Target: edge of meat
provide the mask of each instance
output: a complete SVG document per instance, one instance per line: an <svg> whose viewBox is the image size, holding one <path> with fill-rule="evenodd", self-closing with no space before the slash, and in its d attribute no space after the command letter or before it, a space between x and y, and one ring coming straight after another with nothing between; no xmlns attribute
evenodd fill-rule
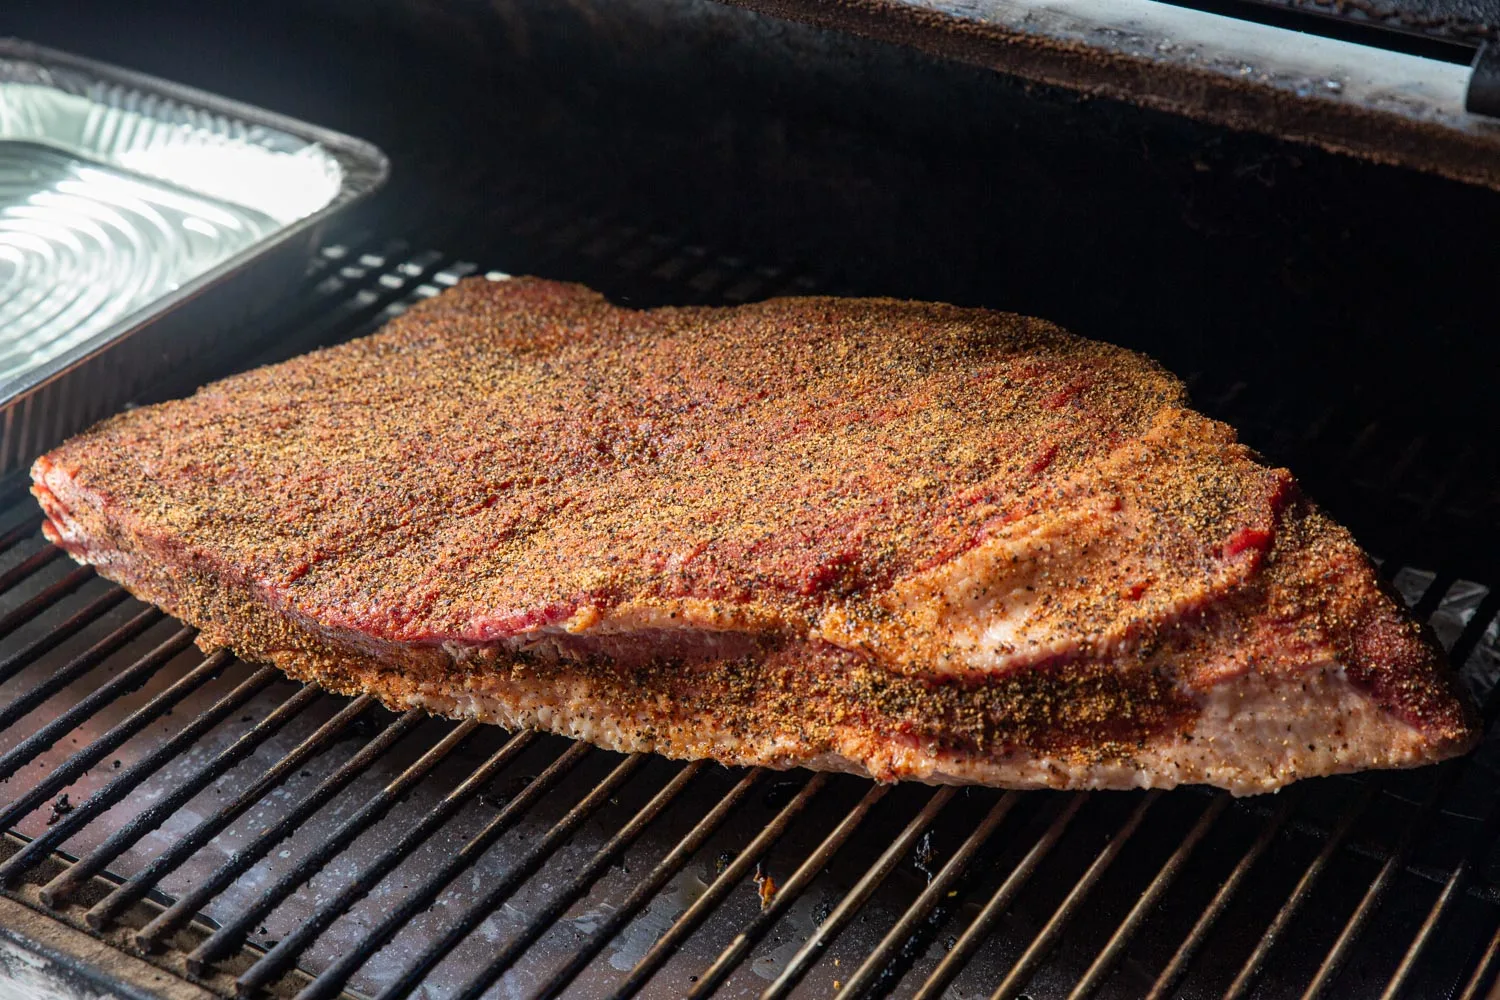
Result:
<svg viewBox="0 0 1500 1000"><path fill-rule="evenodd" d="M665 680L659 690L637 678L612 695L591 672L555 653L560 645L545 630L507 643L415 646L385 642L357 632L324 627L277 609L251 581L226 579L157 539L140 537L73 481L70 471L44 457L36 462L34 491L47 514L46 535L78 561L98 565L105 575L200 630L199 645L206 649L229 648L247 660L271 662L290 675L341 693L370 692L391 708L422 707L439 714L549 731L620 751L649 751L680 758L711 758L725 764L846 771L885 780L905 779L1018 788L1131 789L1205 782L1241 795L1272 791L1299 778L1378 768L1425 765L1467 751L1479 735L1472 724L1418 728L1388 713L1333 660L1310 664L1297 680L1249 671L1193 695L1197 705L1188 719L1127 747L1117 745L1090 756L1025 751L956 753L917 738L895 741L840 705L810 726L768 730L736 725L735 707L694 711ZM780 657L799 671L810 648L797 647ZM775 688L776 677L757 677L752 687ZM681 677L681 671L655 671L654 677Z"/></svg>

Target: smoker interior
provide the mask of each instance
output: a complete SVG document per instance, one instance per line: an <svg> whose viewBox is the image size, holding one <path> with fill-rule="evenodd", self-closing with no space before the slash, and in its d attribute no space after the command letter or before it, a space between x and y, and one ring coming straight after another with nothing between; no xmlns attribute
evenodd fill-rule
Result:
<svg viewBox="0 0 1500 1000"><path fill-rule="evenodd" d="M1080 795L874 786L851 778L751 772L620 755L336 699L225 657L203 659L184 630L48 549L19 482L0 499L0 867L7 937L35 937L28 920L58 920L219 994L480 996L758 995L1013 996L1485 996L1500 965L1500 867L1494 745L1440 768L1304 782L1277 796L1236 801L1207 791ZM286 111L376 141L393 159L392 186L336 230L302 282L279 292L256 324L223 328L220 351L164 378L143 400L180 393L214 375L358 335L467 274L497 270L585 281L623 303L733 302L796 292L912 295L1030 312L1153 354L1189 380L1196 402L1298 478L1382 560L1382 572L1433 627L1493 718L1500 660L1497 415L1492 393L1496 195L1259 136L1223 132L709 4L272 3L252 14L155 1L64 18L38 4L0 13L0 29ZM87 981L128 993L124 958L69 959ZM749 942L707 974L741 933Z"/></svg>

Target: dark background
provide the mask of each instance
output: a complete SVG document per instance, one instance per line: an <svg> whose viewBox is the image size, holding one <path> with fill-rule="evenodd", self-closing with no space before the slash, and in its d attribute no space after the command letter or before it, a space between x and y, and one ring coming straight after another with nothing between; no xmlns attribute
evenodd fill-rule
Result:
<svg viewBox="0 0 1500 1000"><path fill-rule="evenodd" d="M521 187L558 205L559 216L606 216L680 241L813 275L824 290L953 300L1043 315L1087 335L1147 350L1216 393L1242 381L1278 415L1235 420L1253 443L1293 466L1304 482L1375 549L1412 549L1484 579L1500 555L1490 531L1500 510L1499 409L1491 401L1500 366L1495 303L1500 261L1500 194L1264 137L1225 131L696 0L490 0L313 0L246 4L11 0L0 9L0 31L216 91L373 140L391 156L394 180L360 221L510 271L530 270L481 209ZM1298 447L1299 433L1332 422L1342 430L1318 451ZM1342 455L1361 447L1359 474ZM607 273L588 277L617 296ZM1415 500L1391 484L1415 482ZM578 277L554 262L552 276Z"/></svg>

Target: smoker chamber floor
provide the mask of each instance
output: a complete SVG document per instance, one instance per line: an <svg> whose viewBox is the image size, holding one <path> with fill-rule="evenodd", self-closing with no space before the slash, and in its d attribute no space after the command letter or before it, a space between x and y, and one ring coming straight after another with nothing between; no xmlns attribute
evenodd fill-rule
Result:
<svg viewBox="0 0 1500 1000"><path fill-rule="evenodd" d="M715 984L720 995L991 997L1296 996L1479 996L1491 985L1500 938L1496 745L1438 769L1304 782L1277 796L1238 801L1207 791L1082 795L876 786L845 776L750 772L613 754L562 741L388 712L370 703L330 697L224 656L204 661L185 630L45 546L32 502L15 483L0 501L0 798L0 879L12 900L101 936L220 993L458 996L681 997ZM1345 507L1364 494L1393 498L1416 526L1441 507L1445 523L1493 530L1493 477L1472 485L1451 457L1488 469L1472 443L1403 439L1400 420L1352 421L1349 407L1207 374L1190 378L1197 406L1234 424L1269 457L1338 487ZM488 263L588 281L631 301L731 302L797 291L852 291L792 268L760 267L606 219L541 209L512 220L510 249ZM262 348L213 361L221 369L270 360L361 333L480 267L442 254L346 233L272 317ZM1426 559L1415 527L1412 551L1389 551L1381 569L1437 632L1487 706L1500 666L1500 596L1470 570ZM712 977L705 976L742 932L750 938Z"/></svg>

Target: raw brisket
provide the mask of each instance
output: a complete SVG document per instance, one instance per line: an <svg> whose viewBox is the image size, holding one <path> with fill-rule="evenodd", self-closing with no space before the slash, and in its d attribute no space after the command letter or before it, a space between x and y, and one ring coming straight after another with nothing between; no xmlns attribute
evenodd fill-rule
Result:
<svg viewBox="0 0 1500 1000"><path fill-rule="evenodd" d="M1227 427L1187 409L1182 384L1145 357L1015 315L893 300L783 299L734 308L623 309L578 286L526 279L466 282L363 339L211 384L191 397L113 417L37 461L32 473L54 542L201 631L200 641L343 692L370 691L389 704L554 731L619 749L735 763L847 770L892 779L1079 788L1213 783L1241 794L1271 790L1300 777L1431 762L1468 749L1476 726L1440 651L1383 587L1351 536L1301 495L1288 471L1263 466Z"/></svg>

